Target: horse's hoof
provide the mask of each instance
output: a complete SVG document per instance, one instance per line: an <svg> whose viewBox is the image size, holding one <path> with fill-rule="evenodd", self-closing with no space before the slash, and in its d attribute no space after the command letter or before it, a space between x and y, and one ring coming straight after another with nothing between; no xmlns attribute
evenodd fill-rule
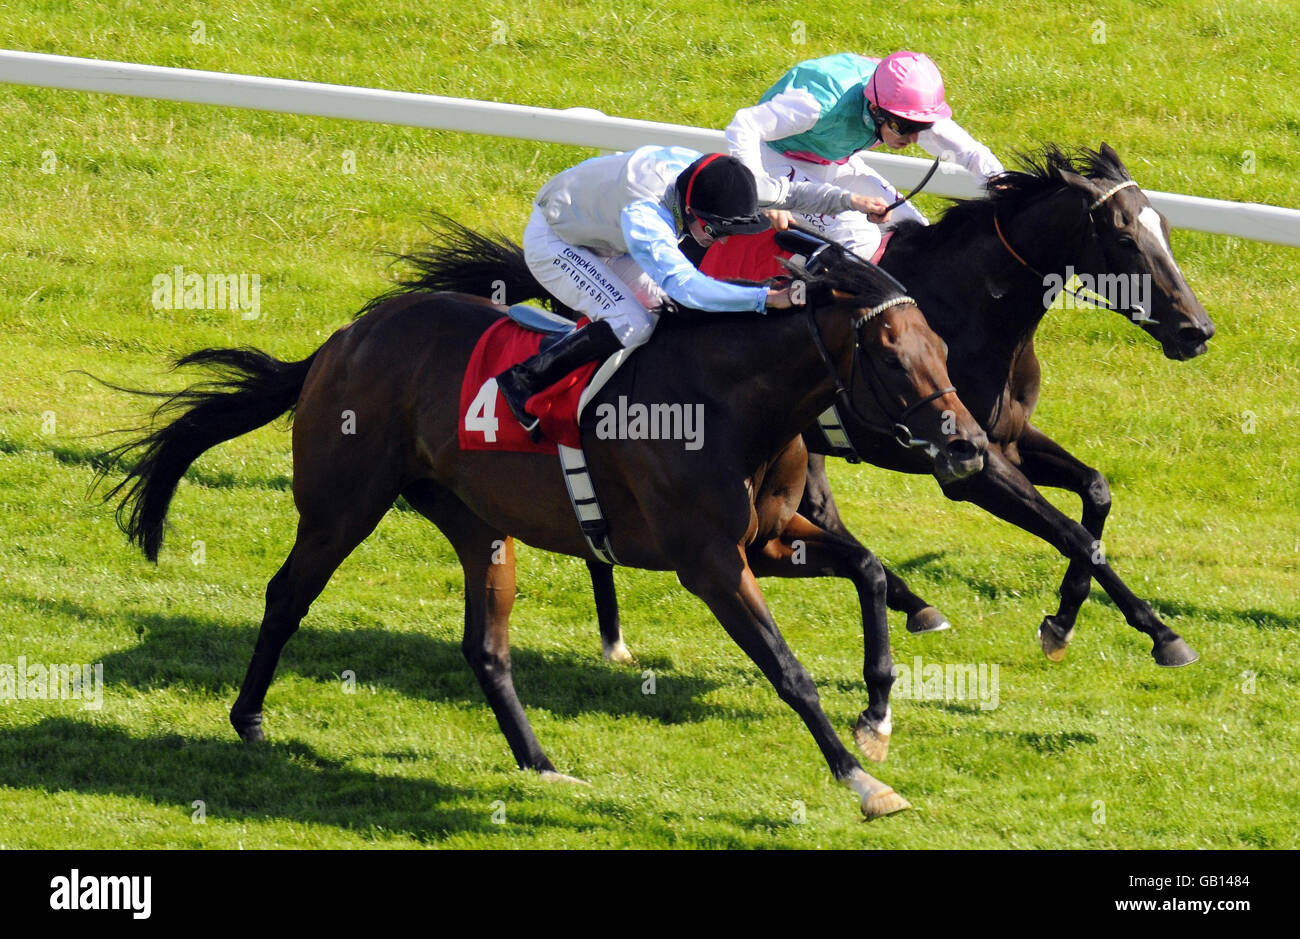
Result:
<svg viewBox="0 0 1300 939"><path fill-rule="evenodd" d="M546 782L571 784L591 787L591 784L586 781L579 778L560 773L553 770L544 770L539 772L539 777Z"/></svg>
<svg viewBox="0 0 1300 939"><path fill-rule="evenodd" d="M1072 627L1067 631L1062 631L1053 621L1051 617L1045 617L1038 630L1037 636L1044 653L1049 660L1059 662L1064 659L1067 647L1072 640L1075 632Z"/></svg>
<svg viewBox="0 0 1300 939"><path fill-rule="evenodd" d="M615 645L603 649L603 660L621 665L633 665L636 661L625 645L621 638Z"/></svg>
<svg viewBox="0 0 1300 939"><path fill-rule="evenodd" d="M911 809L911 804L891 788L886 789L864 797L861 803L861 809L866 822Z"/></svg>
<svg viewBox="0 0 1300 939"><path fill-rule="evenodd" d="M232 717L231 722L243 742L248 743L258 743L265 742L266 738L262 726L262 716L258 714L250 717L236 718Z"/></svg>
<svg viewBox="0 0 1300 939"><path fill-rule="evenodd" d="M1153 649L1152 654L1158 665L1165 667L1179 667L1191 664L1199 659L1199 654L1192 649L1182 638L1178 637L1164 643L1156 645Z"/></svg>
<svg viewBox="0 0 1300 939"><path fill-rule="evenodd" d="M860 751L866 759L875 762L884 762L887 757L892 728L890 717L887 715L884 721L877 723L870 720L864 710L860 715L853 730L854 739Z"/></svg>
<svg viewBox="0 0 1300 939"><path fill-rule="evenodd" d="M932 606L927 606L907 616L906 627L911 634L919 634L942 631L950 629L950 623L945 615Z"/></svg>

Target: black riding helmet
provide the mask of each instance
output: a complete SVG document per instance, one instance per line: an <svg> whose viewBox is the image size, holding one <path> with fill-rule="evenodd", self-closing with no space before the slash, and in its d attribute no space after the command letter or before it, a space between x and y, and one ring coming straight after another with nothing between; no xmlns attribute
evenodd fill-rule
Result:
<svg viewBox="0 0 1300 939"><path fill-rule="evenodd" d="M770 227L768 219L758 211L756 184L752 172L735 157L714 153L703 156L680 173L675 184L679 209L686 224L693 218L698 218L712 237L761 232Z"/></svg>

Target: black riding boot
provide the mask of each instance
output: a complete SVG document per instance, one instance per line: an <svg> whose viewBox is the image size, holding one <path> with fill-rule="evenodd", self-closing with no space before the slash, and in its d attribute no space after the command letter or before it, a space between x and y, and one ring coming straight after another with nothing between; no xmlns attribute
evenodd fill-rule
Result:
<svg viewBox="0 0 1300 939"><path fill-rule="evenodd" d="M621 349L622 345L607 322L596 320L557 341L544 350L497 376L497 385L512 413L522 426L537 440L540 434L539 419L526 411L525 406L530 398L586 363L601 359Z"/></svg>

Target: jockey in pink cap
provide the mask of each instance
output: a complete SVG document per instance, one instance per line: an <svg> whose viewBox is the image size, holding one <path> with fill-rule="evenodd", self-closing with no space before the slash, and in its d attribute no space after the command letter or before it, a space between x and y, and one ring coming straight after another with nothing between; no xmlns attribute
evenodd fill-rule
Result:
<svg viewBox="0 0 1300 939"><path fill-rule="evenodd" d="M925 54L899 50L880 61L848 52L799 63L768 89L756 106L738 111L726 131L730 152L752 170L757 180L760 206L781 205L791 185L798 182L831 183L868 200L874 210L847 212L833 218L797 213L798 221L842 243L860 255L871 259L881 242L880 224L893 219L882 214L898 192L857 154L882 144L894 150L916 143L932 155L954 161L983 182L1004 170L994 154L953 121L939 70ZM924 216L908 202L895 210L900 216L928 224ZM784 228L792 218L787 212L769 212L777 228Z"/></svg>

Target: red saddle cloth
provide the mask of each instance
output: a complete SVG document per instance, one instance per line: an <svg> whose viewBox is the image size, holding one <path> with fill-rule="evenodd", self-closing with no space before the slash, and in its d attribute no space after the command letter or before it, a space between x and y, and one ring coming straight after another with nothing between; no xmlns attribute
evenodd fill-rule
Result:
<svg viewBox="0 0 1300 939"><path fill-rule="evenodd" d="M723 243L716 242L709 247L699 267L702 273L719 280L738 279L760 281L789 274L778 260L791 257L791 253L779 249L775 242L776 230L771 229L752 235L732 235ZM872 263L879 263L892 235L892 231L884 233L878 248L871 259Z"/></svg>
<svg viewBox="0 0 1300 939"><path fill-rule="evenodd" d="M468 363L460 391L458 440L461 450L498 450L557 454L556 442L577 448L582 444L576 418L579 400L600 362L587 363L553 385L529 399L528 410L539 417L543 439L535 443L514 417L494 384L484 385L510 367L537 353L543 337L541 333L523 328L506 316L491 326L479 339Z"/></svg>
<svg viewBox="0 0 1300 939"><path fill-rule="evenodd" d="M791 253L776 247L774 229L750 235L732 235L723 243L715 242L708 249L699 266L700 271L710 277L721 280L740 279L760 281L788 274L778 259L792 257Z"/></svg>

